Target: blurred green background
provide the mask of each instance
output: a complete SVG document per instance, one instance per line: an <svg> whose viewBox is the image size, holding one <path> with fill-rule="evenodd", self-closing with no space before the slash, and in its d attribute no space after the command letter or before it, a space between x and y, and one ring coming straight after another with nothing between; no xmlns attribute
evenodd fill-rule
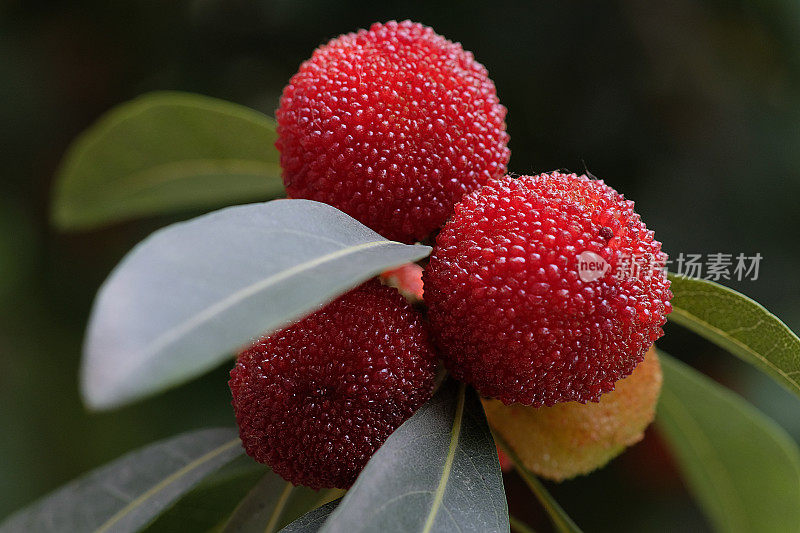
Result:
<svg viewBox="0 0 800 533"><path fill-rule="evenodd" d="M147 442L191 428L233 424L224 367L178 390L112 413L90 414L81 407L76 384L83 330L94 292L112 267L132 245L161 225L183 217L138 221L87 233L61 234L48 227L48 212L53 174L69 142L109 107L153 89L189 90L241 103L272 114L282 87L313 48L334 36L380 21L408 18L425 23L471 50L487 66L507 109L512 152L510 170L525 173L563 168L589 170L635 201L643 218L670 254L727 252L763 255L759 280L728 284L758 300L800 331L800 238L800 3L786 0L718 1L653 0L592 3L581 1L465 1L408 6L403 2L333 2L197 0L168 2L142 1L0 2L0 381L0 518L79 474ZM646 440L605 469L589 477L551 487L576 522L589 531L706 529L704 520L687 495L656 435L651 430ZM742 393L800 439L800 403L756 371L675 326L659 344ZM513 474L507 477L512 511L542 531L549 527Z"/></svg>

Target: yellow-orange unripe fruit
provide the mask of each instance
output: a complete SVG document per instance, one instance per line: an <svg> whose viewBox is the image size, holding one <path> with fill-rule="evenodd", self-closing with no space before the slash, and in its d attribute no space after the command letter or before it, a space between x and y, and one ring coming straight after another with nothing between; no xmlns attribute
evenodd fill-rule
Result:
<svg viewBox="0 0 800 533"><path fill-rule="evenodd" d="M662 372L655 349L650 348L645 357L631 375L617 382L615 390L603 395L597 403L582 404L574 402L560 403L550 407L537 408L515 404L508 406L497 400L484 399L483 403L491 428L501 436L517 455L526 468L544 478L560 481L591 472L600 467L643 438L644 430L652 422L662 382Z"/></svg>

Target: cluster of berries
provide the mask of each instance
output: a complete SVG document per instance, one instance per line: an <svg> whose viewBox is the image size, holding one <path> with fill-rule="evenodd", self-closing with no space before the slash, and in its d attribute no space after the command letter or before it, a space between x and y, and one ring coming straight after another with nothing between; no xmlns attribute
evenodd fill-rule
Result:
<svg viewBox="0 0 800 533"><path fill-rule="evenodd" d="M424 241L439 230L424 278L425 317L394 289L373 279L292 326L259 341L239 355L230 382L240 434L247 452L292 482L313 487L349 487L373 453L395 429L433 394L439 358L455 378L468 382L484 397L490 421L504 434L513 409L545 412L547 408L596 402L635 370L661 331L670 307L669 283L659 270L647 278L606 276L589 283L580 279L577 256L589 250L614 267L629 257L645 253L660 263L667 259L628 201L600 180L557 172L528 176L505 175L510 153L503 108L485 68L468 52L424 26L406 21L374 25L368 30L341 36L318 48L285 88L277 115L283 177L289 196L330 203L388 238L404 242ZM629 390L647 389L648 407L624 439L635 440L650 420L661 374L656 368ZM422 296L421 279L402 271L389 276L416 297ZM574 472L556 469L550 477L567 477ZM626 393L613 405L626 404L632 394ZM553 417L541 414L542 428Z"/></svg>

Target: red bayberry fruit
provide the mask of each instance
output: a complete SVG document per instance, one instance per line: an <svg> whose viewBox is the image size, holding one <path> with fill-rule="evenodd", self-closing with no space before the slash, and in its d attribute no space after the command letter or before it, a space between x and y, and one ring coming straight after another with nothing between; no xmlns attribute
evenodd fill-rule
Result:
<svg viewBox="0 0 800 533"><path fill-rule="evenodd" d="M597 401L601 394L614 390L614 383L632 372L649 346L663 334L661 327L671 309L669 283L661 269L667 256L634 211L633 204L600 180L556 172L548 174L497 179L464 198L455 208L455 214L439 234L425 276L425 300L428 305L431 328L448 368L457 377L473 385L481 394L509 403L543 406L565 401Z"/></svg>
<svg viewBox="0 0 800 533"><path fill-rule="evenodd" d="M409 263L382 273L380 276L381 281L389 286L397 288L400 293L411 303L417 303L423 301L423 294L424 290L422 277L423 271L422 267L414 263Z"/></svg>
<svg viewBox="0 0 800 533"><path fill-rule="evenodd" d="M515 404L507 406L496 400L483 399L487 420L497 434L501 435L519 458L524 466L538 476L557 481L588 473L604 465L644 437L644 431L654 418L662 381L662 373L657 353L651 348L631 375L618 381L615 390L603 395L597 403L582 404L571 402L560 403L551 407L537 408Z"/></svg>
<svg viewBox="0 0 800 533"><path fill-rule="evenodd" d="M432 395L436 370L435 356L419 316L396 291L373 280L351 291L298 323L261 340L240 354L229 381L241 439L247 453L258 461L266 464L290 482L316 488L328 487L347 488L352 484L370 457L392 432Z"/></svg>
<svg viewBox="0 0 800 533"><path fill-rule="evenodd" d="M424 238L443 224L462 195L503 174L509 158L504 120L506 112L484 67L471 54L422 25L407 21L373 25L370 29L344 35L317 49L285 88L276 114L284 182L290 197L317 200L335 206L390 239L408 242Z"/></svg>

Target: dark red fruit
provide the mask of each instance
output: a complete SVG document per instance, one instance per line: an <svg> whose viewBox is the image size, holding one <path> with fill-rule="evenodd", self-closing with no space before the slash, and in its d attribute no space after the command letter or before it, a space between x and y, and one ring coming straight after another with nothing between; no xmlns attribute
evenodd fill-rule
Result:
<svg viewBox="0 0 800 533"><path fill-rule="evenodd" d="M289 196L325 202L339 208L386 237L405 242L422 239L443 224L460 198L489 180L503 175L509 158L504 120L506 112L484 67L471 54L422 25L407 21L373 25L370 29L344 35L317 49L285 88L276 114L283 176Z"/></svg>
<svg viewBox="0 0 800 533"><path fill-rule="evenodd" d="M298 323L259 341L239 355L229 381L241 439L247 453L289 481L315 488L329 487L346 488L352 484L370 457L392 432L432 395L436 370L435 358L419 316L396 291L373 280L353 290Z"/></svg>
<svg viewBox="0 0 800 533"><path fill-rule="evenodd" d="M661 268L667 256L634 211L633 204L600 180L556 172L549 174L497 179L471 194L455 207L455 214L440 233L424 278L431 329L451 373L472 385L482 394L509 403L543 406L566 401L597 401L602 394L613 390L616 382L632 372L654 340L663 334L661 327L671 309L669 283ZM598 279L584 281L578 267L580 253L588 251L598 255L609 267ZM648 261L651 268L634 273L629 264L643 265Z"/></svg>

